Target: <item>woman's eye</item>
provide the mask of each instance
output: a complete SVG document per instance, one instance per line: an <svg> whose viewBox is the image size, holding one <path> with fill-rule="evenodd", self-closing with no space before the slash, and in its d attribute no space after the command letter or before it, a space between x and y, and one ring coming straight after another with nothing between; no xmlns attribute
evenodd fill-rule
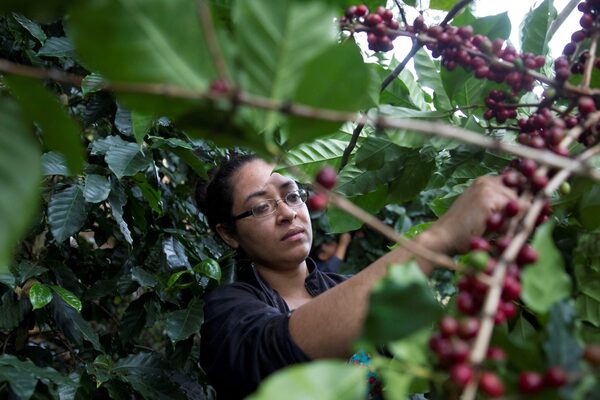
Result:
<svg viewBox="0 0 600 400"><path fill-rule="evenodd" d="M301 199L300 195L296 192L291 192L293 193L289 193L286 197L288 203L292 204L296 204L300 202L301 200Z"/></svg>
<svg viewBox="0 0 600 400"><path fill-rule="evenodd" d="M261 203L253 207L253 212L258 215L263 214L269 211L270 208L269 203Z"/></svg>

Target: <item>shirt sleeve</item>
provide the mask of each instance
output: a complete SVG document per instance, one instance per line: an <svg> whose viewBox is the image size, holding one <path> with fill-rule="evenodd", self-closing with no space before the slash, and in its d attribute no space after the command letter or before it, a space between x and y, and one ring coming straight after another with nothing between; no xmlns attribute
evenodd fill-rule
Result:
<svg viewBox="0 0 600 400"><path fill-rule="evenodd" d="M293 342L288 329L289 316L262 301L250 287L231 285L218 288L205 297L204 313L205 317L201 332L201 364L216 390L219 399L233 399L242 398L254 391L262 379L277 370L292 364L309 361L309 357Z"/></svg>

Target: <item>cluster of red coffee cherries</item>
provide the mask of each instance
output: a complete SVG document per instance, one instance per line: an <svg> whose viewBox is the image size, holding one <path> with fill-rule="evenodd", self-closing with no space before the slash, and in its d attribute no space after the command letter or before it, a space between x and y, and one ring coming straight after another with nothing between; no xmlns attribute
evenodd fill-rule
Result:
<svg viewBox="0 0 600 400"><path fill-rule="evenodd" d="M517 116L516 105L509 102L511 99L507 93L501 90L493 89L485 99L485 103L488 108L483 115L484 119L489 120L495 118L498 123L504 123L510 118L516 118Z"/></svg>
<svg viewBox="0 0 600 400"><path fill-rule="evenodd" d="M364 5L351 6L345 11L345 16L341 18L340 23L343 27L350 25L358 25L358 31L366 31L369 50L386 52L393 49L393 41L397 36L397 31L399 28L399 22L395 20L392 11L381 6L376 8L375 13L369 13L368 6Z"/></svg>
<svg viewBox="0 0 600 400"><path fill-rule="evenodd" d="M334 168L330 166L325 166L320 170L316 176L315 181L325 189L330 190L335 186L337 179L337 174ZM328 197L326 193L322 192L317 192L310 195L307 202L309 209L313 211L319 211L325 209L327 205L328 201Z"/></svg>

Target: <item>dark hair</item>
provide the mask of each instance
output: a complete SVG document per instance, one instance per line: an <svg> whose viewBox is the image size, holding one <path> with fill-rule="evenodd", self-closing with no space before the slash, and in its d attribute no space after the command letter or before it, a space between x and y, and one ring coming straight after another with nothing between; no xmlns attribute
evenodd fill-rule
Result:
<svg viewBox="0 0 600 400"><path fill-rule="evenodd" d="M231 214L233 203L233 189L230 182L232 175L244 165L249 162L259 158L252 154L246 154L244 155L234 155L209 172L209 180L207 181L201 179L197 182L195 193L196 202L200 209L206 217L209 225L212 230L216 232L215 228L217 224L223 224L228 231L235 232L235 226L231 218Z"/></svg>

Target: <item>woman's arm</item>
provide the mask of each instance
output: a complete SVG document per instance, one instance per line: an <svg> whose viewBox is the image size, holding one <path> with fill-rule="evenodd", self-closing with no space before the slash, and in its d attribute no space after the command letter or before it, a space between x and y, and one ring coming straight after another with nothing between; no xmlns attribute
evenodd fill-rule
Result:
<svg viewBox="0 0 600 400"><path fill-rule="evenodd" d="M368 307L368 299L372 286L386 275L388 264L402 264L414 256L405 249L400 247L383 256L351 279L327 291L295 310L289 320L289 328L292 338L306 354L313 358L345 357L350 355L351 345L360 335ZM471 236L480 235L485 231L485 221L492 211L501 211L510 199L517 199L516 193L502 184L500 177L485 176L477 179L455 202L445 215L433 224L428 230L413 240L435 251L450 254L467 251ZM434 267L429 263L417 258L420 266L425 273L430 273Z"/></svg>

